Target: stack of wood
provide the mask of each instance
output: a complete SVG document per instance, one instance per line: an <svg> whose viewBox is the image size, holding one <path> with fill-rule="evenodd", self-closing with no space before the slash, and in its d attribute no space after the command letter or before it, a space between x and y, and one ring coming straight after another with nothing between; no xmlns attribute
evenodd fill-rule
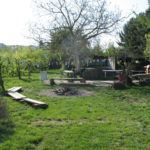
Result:
<svg viewBox="0 0 150 150"><path fill-rule="evenodd" d="M34 107L39 108L39 107L43 108L47 108L49 106L43 102L42 102L28 98L25 96L17 92L22 91L22 87L14 87L12 88L7 90L7 94L13 98L13 99L18 101L21 102L26 102L30 104Z"/></svg>

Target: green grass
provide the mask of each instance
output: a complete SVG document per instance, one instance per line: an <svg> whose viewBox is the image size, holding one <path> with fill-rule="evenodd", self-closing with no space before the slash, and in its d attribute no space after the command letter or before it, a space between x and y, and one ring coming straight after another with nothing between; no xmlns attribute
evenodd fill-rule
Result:
<svg viewBox="0 0 150 150"><path fill-rule="evenodd" d="M16 86L21 86L26 90L22 93L30 98L31 98L45 102L50 106L46 109L36 109L25 103L23 104L13 100L9 97L2 98L7 102L9 115L9 119L5 120L1 120L0 133L0 150L135 150L148 150L150 146L150 86L140 87L136 86L123 90L116 90L108 88L85 88L86 90L95 91L95 95L87 97L75 97L71 98L53 97L46 97L48 96L38 94L40 90L53 88L55 88L44 84L40 84L40 73L33 73L30 82L25 76L23 81L16 78L5 78L6 89ZM60 74L58 70L53 70L48 72L50 77L60 77Z"/></svg>

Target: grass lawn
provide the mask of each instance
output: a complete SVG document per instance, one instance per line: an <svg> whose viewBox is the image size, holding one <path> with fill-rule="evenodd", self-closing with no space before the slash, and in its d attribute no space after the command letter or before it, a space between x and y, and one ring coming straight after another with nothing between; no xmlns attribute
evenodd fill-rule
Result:
<svg viewBox="0 0 150 150"><path fill-rule="evenodd" d="M46 109L36 109L25 103L20 103L11 99L10 97L3 97L3 100L7 102L9 115L9 119L0 121L0 150L121 150L146 150L150 149L150 86L139 87L137 86L123 90L116 90L108 88L83 88L87 90L94 91L94 95L86 97L48 97L44 95L39 95L39 90L54 88L48 85L40 84L40 73L33 73L30 81L24 76L22 81L17 78L4 78L6 89L16 86L22 86L25 90L21 93L28 97L37 100L43 101L50 106ZM59 77L60 75L58 70L49 71L49 77Z"/></svg>

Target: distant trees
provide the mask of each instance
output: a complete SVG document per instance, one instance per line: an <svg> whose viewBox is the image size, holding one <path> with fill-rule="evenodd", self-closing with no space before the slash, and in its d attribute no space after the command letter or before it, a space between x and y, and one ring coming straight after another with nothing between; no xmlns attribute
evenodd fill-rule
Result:
<svg viewBox="0 0 150 150"><path fill-rule="evenodd" d="M93 48L91 51L91 54L97 56L104 56L105 54L104 55L104 50L101 45L97 43Z"/></svg>
<svg viewBox="0 0 150 150"><path fill-rule="evenodd" d="M107 47L105 52L105 56L117 56L121 55L121 47L117 46L119 47L115 47L114 44L115 43L109 43Z"/></svg>
<svg viewBox="0 0 150 150"><path fill-rule="evenodd" d="M1 73L2 73L4 77L9 76L17 76L21 80L23 75L28 75L29 80L30 79L32 71L37 70L44 70L47 68L48 68L49 63L51 60L51 56L50 56L48 51L43 51L43 50L39 48L25 47L18 46L14 47L8 47L0 49L1 65Z"/></svg>
<svg viewBox="0 0 150 150"><path fill-rule="evenodd" d="M97 56L102 56L109 57L116 56L116 57L120 55L121 55L122 51L122 48L119 46L115 46L114 43L110 42L106 47L102 46L99 44L95 45L93 49L91 50L91 54Z"/></svg>

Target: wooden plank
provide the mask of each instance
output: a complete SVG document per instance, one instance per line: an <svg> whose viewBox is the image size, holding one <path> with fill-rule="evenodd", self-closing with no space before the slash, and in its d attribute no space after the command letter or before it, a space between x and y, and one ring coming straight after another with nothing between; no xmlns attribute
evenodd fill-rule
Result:
<svg viewBox="0 0 150 150"><path fill-rule="evenodd" d="M150 74L133 74L135 75L131 75L131 77L136 78L145 79L149 79L150 78Z"/></svg>
<svg viewBox="0 0 150 150"><path fill-rule="evenodd" d="M85 83L87 81L83 78L53 78L51 79L58 80L66 80L70 82L79 81Z"/></svg>
<svg viewBox="0 0 150 150"><path fill-rule="evenodd" d="M65 87L71 87L76 86L89 87L95 87L95 85L94 84L82 83L61 83L58 85Z"/></svg>
<svg viewBox="0 0 150 150"><path fill-rule="evenodd" d="M28 98L23 98L23 100L33 105L33 106L46 108L49 106L45 103L40 101L39 101Z"/></svg>
<svg viewBox="0 0 150 150"><path fill-rule="evenodd" d="M24 98L27 97L17 92L14 92L10 91L6 93L10 96L14 98L12 99L19 100Z"/></svg>
<svg viewBox="0 0 150 150"><path fill-rule="evenodd" d="M22 87L14 87L12 88L7 90L7 94L13 98L13 99L18 100L21 102L27 102L31 104L33 105L31 106L38 107L46 108L49 106L43 102L37 101L29 98L25 98L27 97L15 91L18 91L22 89Z"/></svg>
<svg viewBox="0 0 150 150"><path fill-rule="evenodd" d="M12 91L12 92L16 92L22 90L22 87L15 87L8 89L7 92Z"/></svg>
<svg viewBox="0 0 150 150"><path fill-rule="evenodd" d="M23 100L30 103L40 104L44 104L46 103L42 102L28 98L23 98Z"/></svg>
<svg viewBox="0 0 150 150"><path fill-rule="evenodd" d="M73 73L73 71L71 70L64 70L64 73Z"/></svg>
<svg viewBox="0 0 150 150"><path fill-rule="evenodd" d="M72 80L77 81L84 80L84 78L52 78L55 80Z"/></svg>

